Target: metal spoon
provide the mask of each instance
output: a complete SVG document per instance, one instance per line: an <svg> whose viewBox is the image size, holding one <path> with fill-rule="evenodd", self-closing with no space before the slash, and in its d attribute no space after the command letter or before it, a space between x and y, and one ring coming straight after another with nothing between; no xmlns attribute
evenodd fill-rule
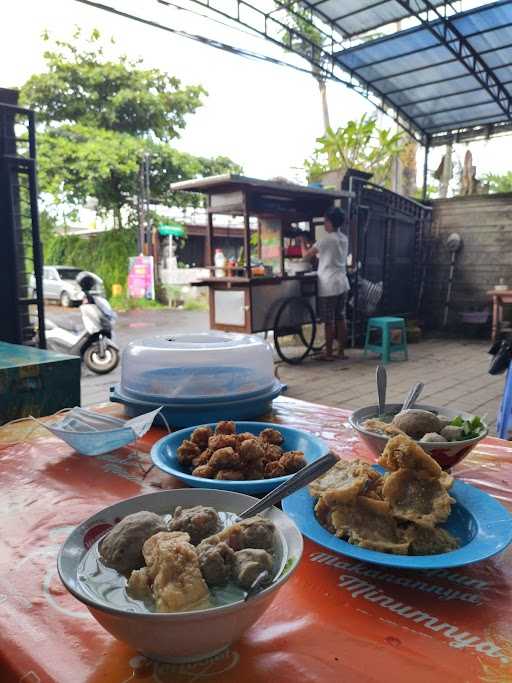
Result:
<svg viewBox="0 0 512 683"><path fill-rule="evenodd" d="M407 395L402 406L401 411L404 411L413 407L415 403L419 397L424 387L423 383L420 382L413 385Z"/></svg>
<svg viewBox="0 0 512 683"><path fill-rule="evenodd" d="M377 368L376 373L377 391L378 395L379 413L379 417L384 414L385 410L386 400L387 374L386 370L384 365L380 364Z"/></svg>
<svg viewBox="0 0 512 683"><path fill-rule="evenodd" d="M338 457L331 451L324 456L303 468L288 480L272 491L259 501L238 515L238 519L244 519L255 515L274 505L287 496L290 495L310 483L328 470L338 461ZM256 578L247 590L244 601L246 601L260 590L269 580L271 577L269 570L263 570Z"/></svg>
<svg viewBox="0 0 512 683"><path fill-rule="evenodd" d="M273 490L256 503L238 515L238 519L244 519L254 516L279 502L284 498L302 488L331 468L338 461L338 457L331 451L324 456L311 463L300 470L285 482Z"/></svg>

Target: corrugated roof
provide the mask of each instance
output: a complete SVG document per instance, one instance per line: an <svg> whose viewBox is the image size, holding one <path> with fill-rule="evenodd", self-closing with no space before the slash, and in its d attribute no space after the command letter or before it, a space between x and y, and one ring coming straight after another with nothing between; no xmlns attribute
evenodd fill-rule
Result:
<svg viewBox="0 0 512 683"><path fill-rule="evenodd" d="M488 124L512 121L512 112L508 106L512 97L512 1L503 1L451 16L449 21L479 55L480 62L476 67L477 74L449 49L461 45L451 34L444 42L440 21L432 22L428 27L423 25L341 51L335 55L336 62L377 95L382 96L420 131L428 135ZM484 74L481 67L483 61L492 78L491 86L498 80L504 88L499 96L494 87L485 87L476 76ZM431 29L438 30L438 35L434 35ZM332 6L336 0L330 0Z"/></svg>
<svg viewBox="0 0 512 683"><path fill-rule="evenodd" d="M331 24L344 35L348 37L369 31L410 16L414 13L424 11L428 8L423 0L415 0L413 11L407 9L395 0L308 0L302 3L311 9L326 22ZM445 4L446 0L431 0L431 5L438 6Z"/></svg>

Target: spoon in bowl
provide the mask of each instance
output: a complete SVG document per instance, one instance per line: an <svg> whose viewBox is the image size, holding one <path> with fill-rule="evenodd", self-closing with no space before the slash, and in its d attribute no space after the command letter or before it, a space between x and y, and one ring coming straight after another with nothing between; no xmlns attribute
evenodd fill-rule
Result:
<svg viewBox="0 0 512 683"><path fill-rule="evenodd" d="M381 364L379 364L376 371L376 375L377 389L379 409L379 413L378 417L384 414L385 410L386 400L387 374L385 367Z"/></svg>
<svg viewBox="0 0 512 683"><path fill-rule="evenodd" d="M419 397L424 387L423 383L420 382L413 385L408 393L400 410L402 412L411 408L412 408Z"/></svg>
<svg viewBox="0 0 512 683"><path fill-rule="evenodd" d="M238 519L246 519L266 510L270 507L276 504L284 498L302 488L323 474L337 463L338 457L330 451L324 456L303 468L288 480L272 491L259 501L238 515ZM247 589L244 601L246 601L269 583L271 576L269 570L263 570L255 579L249 588Z"/></svg>

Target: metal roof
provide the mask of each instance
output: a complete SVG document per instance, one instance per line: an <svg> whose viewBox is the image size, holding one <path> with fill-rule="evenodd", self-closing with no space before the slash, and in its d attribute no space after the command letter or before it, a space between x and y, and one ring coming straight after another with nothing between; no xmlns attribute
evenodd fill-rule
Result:
<svg viewBox="0 0 512 683"><path fill-rule="evenodd" d="M437 133L512 121L512 1L502 1L449 17L448 32L443 21L423 22L420 26L338 52L333 58L345 69L377 95L385 98L403 118L428 137Z"/></svg>
<svg viewBox="0 0 512 683"><path fill-rule="evenodd" d="M389 23L396 22L428 9L427 4L424 0L416 0L413 9L409 9L396 0L305 0L302 4L309 8L322 19L341 32L344 36L349 37L376 29ZM431 4L437 6L446 4L446 0L433 0Z"/></svg>

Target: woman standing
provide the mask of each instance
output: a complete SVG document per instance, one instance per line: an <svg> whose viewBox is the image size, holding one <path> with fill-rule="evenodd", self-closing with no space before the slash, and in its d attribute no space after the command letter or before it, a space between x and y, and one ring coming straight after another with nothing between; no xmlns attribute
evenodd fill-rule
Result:
<svg viewBox="0 0 512 683"><path fill-rule="evenodd" d="M346 267L348 251L348 238L340 231L344 223L344 213L340 208L332 207L324 215L324 227L327 234L316 242L309 250L303 240L302 245L302 257L307 258L318 256L318 299L320 320L325 324L325 335L326 345L325 354L318 356L319 360L330 361L336 360L333 354L333 341L336 332L338 341L338 358L346 359L345 344L347 335L345 318L346 298L350 287L346 273Z"/></svg>

